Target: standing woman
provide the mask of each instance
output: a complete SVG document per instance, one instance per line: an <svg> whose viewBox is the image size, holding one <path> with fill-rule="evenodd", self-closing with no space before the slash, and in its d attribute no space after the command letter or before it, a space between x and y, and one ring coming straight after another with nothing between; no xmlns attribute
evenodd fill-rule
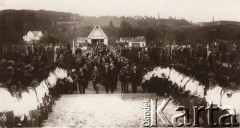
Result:
<svg viewBox="0 0 240 128"><path fill-rule="evenodd" d="M94 89L96 92L97 95L99 92L99 84L101 80L100 79L100 73L97 67L98 66L94 66L94 68L92 72L92 80Z"/></svg>

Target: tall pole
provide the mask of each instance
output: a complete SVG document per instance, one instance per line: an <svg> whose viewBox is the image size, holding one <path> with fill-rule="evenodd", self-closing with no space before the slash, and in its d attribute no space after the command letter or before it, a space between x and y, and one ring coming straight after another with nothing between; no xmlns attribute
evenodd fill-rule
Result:
<svg viewBox="0 0 240 128"><path fill-rule="evenodd" d="M170 61L172 61L172 43L170 43L170 49L169 53L170 57Z"/></svg>
<svg viewBox="0 0 240 128"><path fill-rule="evenodd" d="M214 43L214 48L212 56L213 54L213 65L214 73L216 70L214 69L216 69L215 65L216 67L216 43Z"/></svg>
<svg viewBox="0 0 240 128"><path fill-rule="evenodd" d="M72 54L76 53L75 52L75 46L74 39L72 45L73 45L72 50Z"/></svg>
<svg viewBox="0 0 240 128"><path fill-rule="evenodd" d="M210 53L209 50L209 45L207 43L207 58L208 58Z"/></svg>
<svg viewBox="0 0 240 128"><path fill-rule="evenodd" d="M57 47L55 45L54 48L54 62L56 62L57 55L56 51Z"/></svg>
<svg viewBox="0 0 240 128"><path fill-rule="evenodd" d="M227 42L227 57L228 69L230 68L230 61L229 54L230 56L229 49L229 42Z"/></svg>

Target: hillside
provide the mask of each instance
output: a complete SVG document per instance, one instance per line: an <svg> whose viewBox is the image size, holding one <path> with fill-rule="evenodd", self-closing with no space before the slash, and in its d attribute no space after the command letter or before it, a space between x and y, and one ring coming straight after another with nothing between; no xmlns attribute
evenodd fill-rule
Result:
<svg viewBox="0 0 240 128"><path fill-rule="evenodd" d="M43 42L52 43L70 43L75 38L81 36L87 36L91 31L94 25L95 24L99 24L103 29L109 38L111 43L112 43L121 36L137 36L142 35L146 36L148 43L156 43L175 40L178 43L187 43L199 41L204 42L211 41L216 39L231 40L240 40L240 29L239 22L226 22L204 23L196 25L189 22L183 19L175 19L171 18L167 19L156 19L152 17L142 17L138 16L132 17L124 17L108 16L94 17L80 16L79 14L75 14L63 12L46 11L42 10L37 11L27 10L2 10L0 13L0 44L19 44L24 42L22 38L28 31L37 30L42 31L45 37ZM123 28L124 24L127 24L127 28ZM112 25L109 23L112 22Z"/></svg>

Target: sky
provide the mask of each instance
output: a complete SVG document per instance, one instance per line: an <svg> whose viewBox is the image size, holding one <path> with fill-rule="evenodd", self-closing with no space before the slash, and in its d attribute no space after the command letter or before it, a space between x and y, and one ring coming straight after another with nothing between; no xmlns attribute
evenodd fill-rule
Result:
<svg viewBox="0 0 240 128"><path fill-rule="evenodd" d="M14 9L18 10L22 9L39 10L41 9L46 10L58 11L67 12L77 13L84 16L102 16L106 15L115 16L133 16L137 15L140 16L152 16L157 18L159 11L160 18L164 18L175 17L179 19L183 18L189 21L198 22L203 22L212 21L214 16L215 21L220 20L240 21L240 0L0 0L0 10L7 9Z"/></svg>

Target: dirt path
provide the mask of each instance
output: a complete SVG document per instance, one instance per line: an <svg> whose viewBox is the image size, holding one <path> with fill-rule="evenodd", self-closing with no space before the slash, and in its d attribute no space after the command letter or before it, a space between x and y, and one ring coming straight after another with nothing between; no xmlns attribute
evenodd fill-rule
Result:
<svg viewBox="0 0 240 128"><path fill-rule="evenodd" d="M46 128L47 126L51 127L59 126L66 127L123 127L142 127L143 115L143 111L142 107L143 105L142 101L146 98L160 98L154 94L138 93L136 94L87 94L83 95L77 94L67 95L63 95L53 108L53 112L49 114L49 119L43 124ZM167 107L166 112L170 112L173 110L172 107ZM169 105L172 106L174 105Z"/></svg>
<svg viewBox="0 0 240 128"><path fill-rule="evenodd" d="M49 118L43 124L44 127L142 127L143 117L143 103L142 103L144 99L162 99L162 98L152 93L141 93L142 91L141 87L138 87L138 93L135 94L133 93L122 94L120 85L119 83L117 87L117 91L112 94L106 94L103 86L100 86L100 94L94 94L93 87L90 81L87 91L86 89L86 94L76 94L62 95L60 99L56 101L56 103L53 107L53 112L49 113ZM170 105L166 108L166 112L172 112L174 106L170 102ZM129 92L131 92L131 86L129 86Z"/></svg>

